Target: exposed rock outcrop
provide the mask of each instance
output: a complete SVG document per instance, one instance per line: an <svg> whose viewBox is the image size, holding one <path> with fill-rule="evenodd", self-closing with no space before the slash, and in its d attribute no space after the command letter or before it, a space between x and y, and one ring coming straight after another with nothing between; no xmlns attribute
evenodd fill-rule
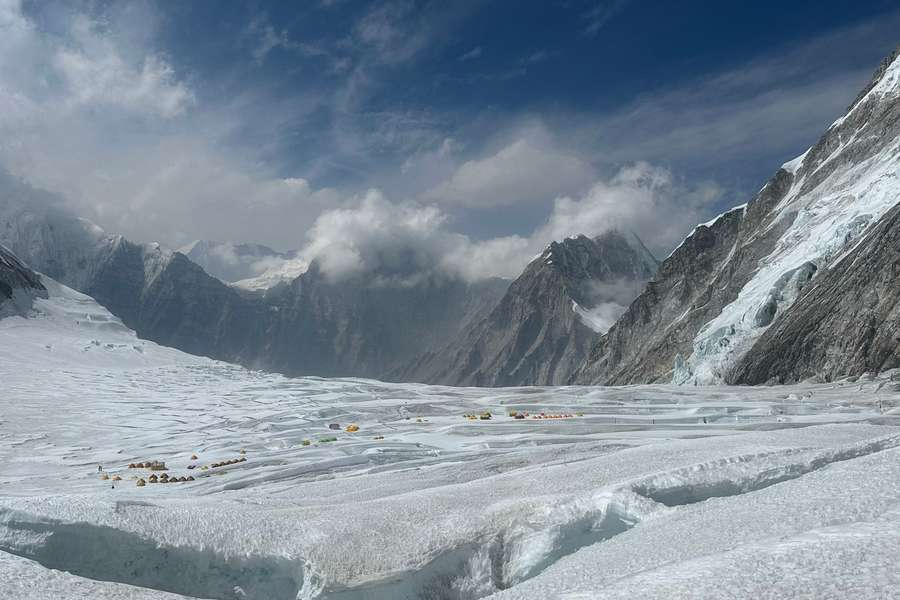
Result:
<svg viewBox="0 0 900 600"><path fill-rule="evenodd" d="M32 306L35 299L40 297L47 298L47 292L38 275L25 265L7 248L0 244L0 318L12 315L25 316Z"/></svg>

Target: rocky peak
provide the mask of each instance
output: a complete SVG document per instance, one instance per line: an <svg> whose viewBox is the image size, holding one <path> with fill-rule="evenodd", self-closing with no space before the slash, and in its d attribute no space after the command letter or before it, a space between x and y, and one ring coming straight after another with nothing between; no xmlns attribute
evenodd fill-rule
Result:
<svg viewBox="0 0 900 600"><path fill-rule="evenodd" d="M880 83L881 83L888 71L900 55L900 45L898 45L891 54L884 58L874 73L870 82L857 96L847 109L848 113L853 110L860 101L868 95L868 93ZM894 79L893 84L900 83L897 79Z"/></svg>
<svg viewBox="0 0 900 600"><path fill-rule="evenodd" d="M486 318L466 330L440 351L420 359L405 374L406 378L434 383L489 386L520 385L552 385L564 383L584 361L591 345L653 276L657 263L635 235L610 230L594 239L580 235L550 244L509 287L502 299Z"/></svg>
<svg viewBox="0 0 900 600"><path fill-rule="evenodd" d="M656 273L658 263L636 235L615 230L609 230L594 238L578 235L550 244L538 260L533 262L519 280L547 277L552 271L559 279L559 283L574 302L583 307L589 307L599 302L610 301L629 302L641 289L632 290L635 285L629 285L628 298L623 300L620 293L613 298L607 297L612 289L609 285L621 281L636 282L639 287ZM606 293L597 290L606 287Z"/></svg>

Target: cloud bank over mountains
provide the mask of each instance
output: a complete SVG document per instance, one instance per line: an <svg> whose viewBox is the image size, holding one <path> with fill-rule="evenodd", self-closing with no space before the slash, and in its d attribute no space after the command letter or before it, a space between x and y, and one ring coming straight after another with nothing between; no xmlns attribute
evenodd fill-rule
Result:
<svg viewBox="0 0 900 600"><path fill-rule="evenodd" d="M295 250L297 266L316 259L327 274L338 278L375 270L400 281L433 276L512 277L549 242L577 234L596 235L612 227L635 231L655 254L664 256L694 225L747 197L727 176L741 160L795 150L851 97L870 70L870 61L833 48L860 48L892 37L900 12L846 27L724 70L651 85L644 94L589 112L559 103L511 107L507 92L534 75L533 94L549 89L547 70L561 69L572 49L528 44L507 57L485 39L459 39L463 26L484 7L473 1L441 5L384 0L356 10L347 3L314 3L296 20L244 6L252 18L214 24L238 29L234 39L197 30L195 38L184 40L188 26L225 16L190 13L195 7L128 2L113 3L0 0L0 168L36 188L56 194L67 207L111 232L179 248L197 239L262 243L281 251ZM572 8L577 44L593 43L628 15L631 3L618 3L608 13L583 6ZM304 20L320 24L305 37L293 25ZM463 101L476 92L486 94L477 111ZM433 92L404 86L404 73ZM285 267L279 259L258 269ZM814 107L800 115L795 106Z"/></svg>
<svg viewBox="0 0 900 600"><path fill-rule="evenodd" d="M324 272L335 278L367 272L378 272L405 277L448 275L474 280L489 277L513 277L519 274L529 260L553 241L577 234L595 236L611 228L635 232L657 255L674 246L706 214L722 192L713 183L690 187L667 170L641 162L622 169L607 180L597 180L582 197L556 197L549 219L529 234L477 240L453 231L450 219L435 205L390 202L380 191L370 190L354 206L324 212L309 231L309 241L300 253L308 260L318 259Z"/></svg>

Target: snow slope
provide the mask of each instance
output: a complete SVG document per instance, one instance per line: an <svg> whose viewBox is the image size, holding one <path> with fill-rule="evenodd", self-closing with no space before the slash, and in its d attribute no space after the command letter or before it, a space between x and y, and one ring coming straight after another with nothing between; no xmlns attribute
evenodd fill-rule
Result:
<svg viewBox="0 0 900 600"><path fill-rule="evenodd" d="M478 389L383 383L358 379L285 378L194 357L139 340L92 300L45 279L49 295L29 318L0 319L0 378L4 391L0 425L0 598L261 598L265 599L522 598L632 597L645 586L649 596L721 596L702 574L713 573L733 597L778 596L846 597L845 592L886 598L898 589L890 565L900 558L896 513L900 499L900 430L895 423L900 394L888 378L780 388L586 387ZM172 477L194 476L194 482L135 485L151 473L128 464L164 460ZM490 421L463 417L487 410L494 414ZM526 420L507 416L511 410L530 413Z"/></svg>
<svg viewBox="0 0 900 600"><path fill-rule="evenodd" d="M170 364L193 364L201 362L199 358L140 339L116 317L89 297L43 276L41 280L50 297L36 299L29 317L15 316L0 319L0 362L8 366L23 364L44 367L63 367L82 365L98 368L125 369Z"/></svg>

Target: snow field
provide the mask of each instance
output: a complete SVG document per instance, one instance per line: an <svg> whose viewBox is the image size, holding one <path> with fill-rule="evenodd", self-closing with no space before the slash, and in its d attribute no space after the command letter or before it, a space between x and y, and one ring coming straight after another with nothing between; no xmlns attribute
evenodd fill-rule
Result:
<svg viewBox="0 0 900 600"><path fill-rule="evenodd" d="M284 378L189 356L141 341L87 297L56 286L33 318L0 320L0 374L5 400L0 418L0 598L148 598L371 599L418 598L425 599L631 597L642 585L659 597L682 590L717 591L691 574L714 572L734 585L734 597L750 597L773 582L767 573L783 573L776 588L788 596L815 590L818 597L837 597L847 589L890 593L896 581L884 565L900 557L892 532L898 500L900 428L895 426L900 394L888 376L823 385L757 388L650 386L479 389L384 383L357 379ZM128 464L164 460L171 477L194 476L193 482L135 485L155 473ZM574 415L564 419L513 419L510 411ZM855 568L872 575L849 588L842 581ZM492 419L471 421L463 416L488 410ZM880 554L863 551L870 539Z"/></svg>

